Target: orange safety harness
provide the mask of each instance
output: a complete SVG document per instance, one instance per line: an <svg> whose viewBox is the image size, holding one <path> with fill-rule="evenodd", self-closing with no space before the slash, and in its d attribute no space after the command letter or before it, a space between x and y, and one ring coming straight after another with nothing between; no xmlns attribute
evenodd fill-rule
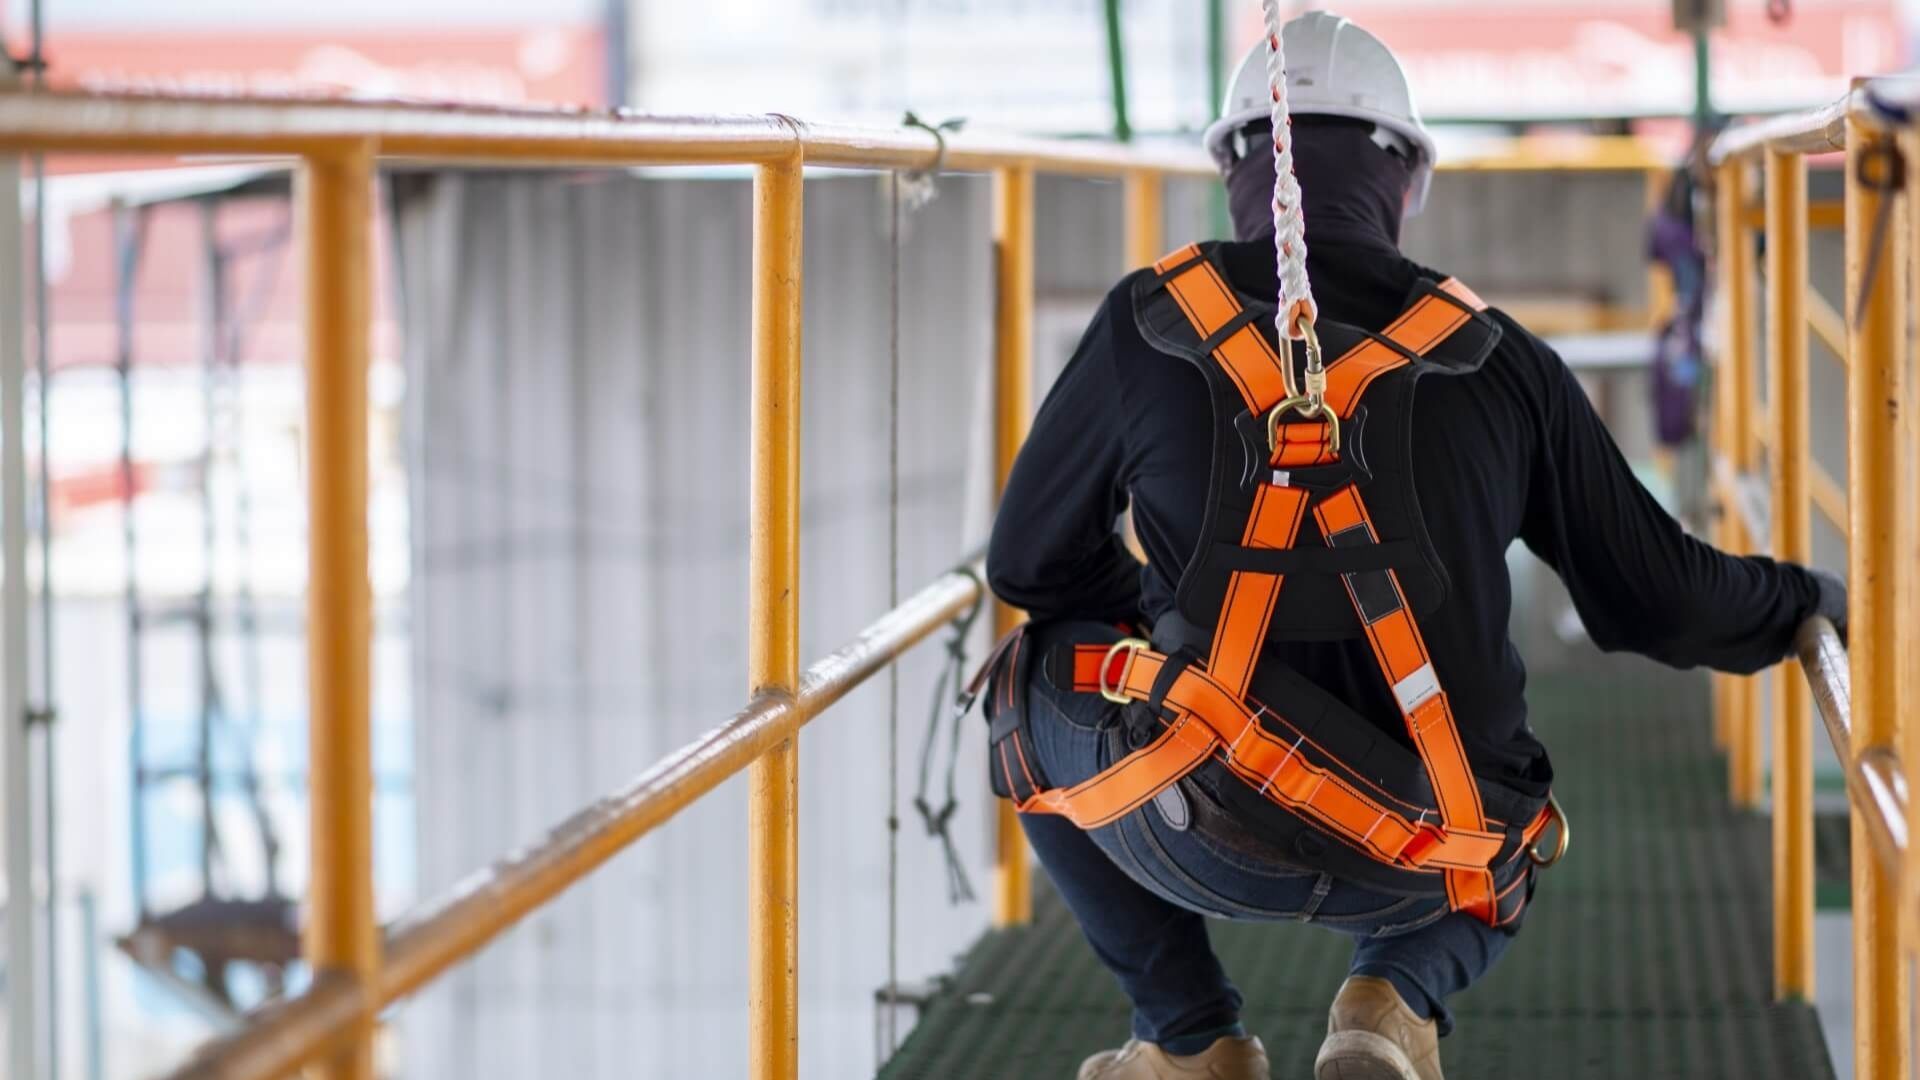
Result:
<svg viewBox="0 0 1920 1080"><path fill-rule="evenodd" d="M1058 814L1087 829L1111 824L1210 762L1217 762L1267 803L1397 874L1395 883L1438 878L1451 906L1498 927L1514 921L1525 902L1527 873L1496 891L1495 873L1523 855L1546 866L1566 850L1564 818L1555 851L1542 855L1536 843L1560 813L1550 796L1529 796L1475 777L1400 573L1422 573L1423 534L1384 541L1362 493L1388 461L1367 462L1366 402L1372 390L1403 380L1382 412L1384 426L1411 405L1411 380L1421 374L1475 369L1499 337L1479 298L1455 280L1423 285L1410 307L1378 335L1329 323L1320 333L1343 348L1324 369L1323 408L1291 409L1301 391L1293 370L1259 328L1273 308L1236 296L1209 247L1189 246L1161 260L1135 287L1137 321L1150 342L1200 363L1215 390L1216 454L1202 546L1180 583L1181 614L1213 629L1179 644L1134 638L1073 644L1045 662L1057 684L1145 711L1158 731L1097 776L1069 788L1045 787L1026 750L1017 682L997 677L989 705L996 785L1024 812ZM1274 636L1308 640L1339 636L1317 602L1319 623L1276 616L1290 575L1337 579L1401 712L1419 764L1395 770L1392 758L1406 749L1358 734L1366 720L1297 685L1297 675L1268 673L1262 647ZM1295 547L1310 511L1325 548ZM998 655L1016 673L1022 643L1014 638Z"/></svg>

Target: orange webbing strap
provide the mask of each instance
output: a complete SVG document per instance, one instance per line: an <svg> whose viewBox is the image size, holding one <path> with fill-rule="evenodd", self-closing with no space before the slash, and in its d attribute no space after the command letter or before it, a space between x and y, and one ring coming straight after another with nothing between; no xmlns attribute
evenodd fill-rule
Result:
<svg viewBox="0 0 1920 1080"><path fill-rule="evenodd" d="M1291 394L1287 366L1250 321L1214 348L1212 356L1237 387L1249 411L1260 416ZM1188 260L1196 260L1166 281L1168 290L1202 342L1207 341L1243 311L1234 293L1210 260L1198 258L1198 248L1190 246L1163 259L1155 267L1162 274Z"/></svg>
<svg viewBox="0 0 1920 1080"><path fill-rule="evenodd" d="M1280 575L1240 571L1232 575L1215 630L1206 669L1238 696L1246 693L1282 582ZM1244 310L1211 261L1198 258L1198 247L1190 246L1163 258L1155 267L1162 275L1186 263L1190 263L1167 280L1167 287L1198 337L1206 342ZM1287 366L1250 322L1226 338L1212 353L1215 361L1237 387L1249 411L1259 417L1290 394ZM1305 491L1263 484L1258 490L1241 542L1244 547L1291 548L1304 515ZM1293 468L1319 463L1325 451L1323 430L1316 425L1314 438L1307 442L1287 441L1275 450L1274 464Z"/></svg>
<svg viewBox="0 0 1920 1080"><path fill-rule="evenodd" d="M1015 808L1024 813L1044 813L1062 815L1084 830L1106 825L1132 811L1206 761L1218 744L1210 731L1182 716L1169 725L1155 740L1076 787L1041 790ZM1095 650L1104 655L1108 647L1099 645Z"/></svg>
<svg viewBox="0 0 1920 1080"><path fill-rule="evenodd" d="M1347 590L1383 674L1398 701L1414 743L1427 771L1446 831L1485 832L1487 825L1477 782L1471 770L1446 693L1440 685L1418 627L1394 571L1387 569L1343 574ZM1379 542L1356 486L1347 485L1326 498L1314 510L1329 547L1340 547ZM1451 907L1471 913L1492 924L1495 920L1492 874L1482 870L1448 870L1447 885Z"/></svg>
<svg viewBox="0 0 1920 1080"><path fill-rule="evenodd" d="M1366 388L1380 375L1412 362L1406 354L1376 340L1368 340L1348 351L1328 365L1327 403L1343 418L1350 417ZM1425 295L1396 319L1381 335L1412 353L1422 355L1463 326L1473 315L1456 304L1432 295ZM1464 302L1476 311L1486 307L1468 288L1450 277L1437 288Z"/></svg>
<svg viewBox="0 0 1920 1080"><path fill-rule="evenodd" d="M1420 809L1369 783L1312 763L1301 750L1332 757L1303 735L1289 743L1259 723L1266 710L1232 693L1195 663L1174 677L1163 700L1175 716L1156 740L1076 787L1043 792L1018 807L1024 812L1058 813L1085 829L1108 824L1141 805L1219 752L1222 760L1237 776L1271 801L1348 840L1383 863L1416 870L1484 870L1502 852L1504 831L1444 831ZM1079 692L1110 690L1137 702L1148 700L1168 658L1146 648L1101 644L1076 645L1073 654L1073 686Z"/></svg>
<svg viewBox="0 0 1920 1080"><path fill-rule="evenodd" d="M1283 575L1235 570L1230 576L1206 662L1207 672L1237 697L1246 695L1283 582ZM1293 547L1304 514L1308 493L1305 489L1260 484L1241 539L1242 547L1288 549Z"/></svg>

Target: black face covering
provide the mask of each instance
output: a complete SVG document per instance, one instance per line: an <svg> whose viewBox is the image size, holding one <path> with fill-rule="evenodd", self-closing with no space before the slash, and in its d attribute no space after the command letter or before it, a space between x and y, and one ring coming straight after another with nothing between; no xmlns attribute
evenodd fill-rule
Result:
<svg viewBox="0 0 1920 1080"><path fill-rule="evenodd" d="M1317 235L1379 241L1396 248L1404 204L1412 177L1411 162L1372 141L1373 124L1341 117L1299 116L1292 121L1295 173L1301 188L1309 247ZM1273 236L1272 200L1275 175L1268 122L1258 121L1241 130L1249 153L1226 174L1228 201L1236 238L1244 241Z"/></svg>

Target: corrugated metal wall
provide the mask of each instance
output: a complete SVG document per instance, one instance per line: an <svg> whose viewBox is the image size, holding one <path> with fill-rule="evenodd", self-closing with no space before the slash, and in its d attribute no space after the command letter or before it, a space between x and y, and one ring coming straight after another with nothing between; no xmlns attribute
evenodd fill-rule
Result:
<svg viewBox="0 0 1920 1080"><path fill-rule="evenodd" d="M405 183L396 201L411 413L421 892L434 894L729 715L744 700L749 198L744 180L447 175ZM409 1006L399 1022L405 1075L458 1078L744 1076L745 788L738 780L698 804ZM887 606L889 251L884 179L849 175L808 181L801 647L809 660L836 646ZM945 179L937 201L908 219L901 251L901 584L909 591L958 559L987 529L992 308L990 209L984 179ZM874 1066L874 993L886 977L888 696L884 680L862 690L807 731L802 741L802 1011L805 1076L863 1076ZM938 647L912 655L901 671L901 975L909 980L941 973L986 923L984 902L949 911L943 862L910 808ZM1048 378L1121 266L1117 188L1081 181L1041 187L1042 378ZM990 836L978 738L963 739L957 844L983 897L989 884Z"/></svg>

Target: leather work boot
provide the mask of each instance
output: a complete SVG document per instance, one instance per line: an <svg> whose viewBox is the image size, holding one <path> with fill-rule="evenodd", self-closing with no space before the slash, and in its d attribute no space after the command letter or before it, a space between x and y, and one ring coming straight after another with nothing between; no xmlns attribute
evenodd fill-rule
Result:
<svg viewBox="0 0 1920 1080"><path fill-rule="evenodd" d="M1200 1054L1189 1056L1173 1056L1151 1043L1131 1039L1121 1048L1096 1054L1082 1063L1076 1080L1271 1080L1268 1057L1258 1037L1222 1037Z"/></svg>
<svg viewBox="0 0 1920 1080"><path fill-rule="evenodd" d="M1330 1009L1329 1032L1315 1061L1315 1080L1443 1080L1438 1047L1437 1025L1433 1019L1420 1019L1406 1004L1388 979L1353 975L1343 983Z"/></svg>

